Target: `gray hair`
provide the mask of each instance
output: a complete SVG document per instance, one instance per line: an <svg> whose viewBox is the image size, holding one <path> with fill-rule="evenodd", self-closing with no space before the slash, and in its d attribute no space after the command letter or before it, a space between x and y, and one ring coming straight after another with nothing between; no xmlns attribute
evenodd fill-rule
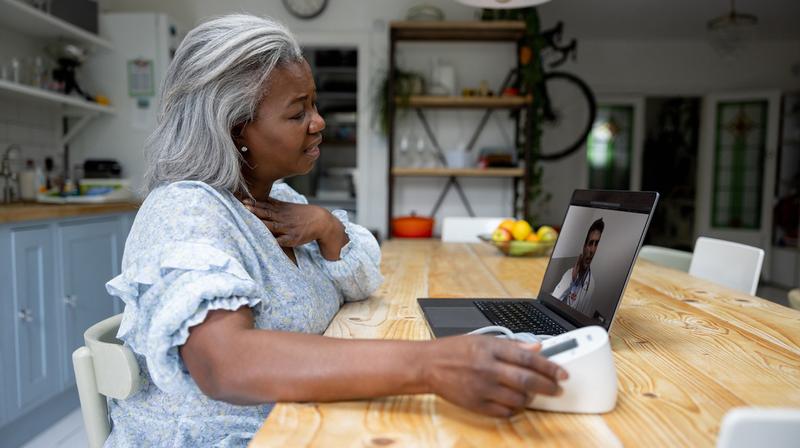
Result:
<svg viewBox="0 0 800 448"><path fill-rule="evenodd" d="M249 194L241 168L244 159L233 141L231 132L235 128L253 120L262 97L265 82L277 65L303 60L300 47L287 28L270 18L236 14L210 20L190 31L178 48L168 69L162 86L159 115L156 128L145 144L146 162L145 189L148 193L160 185L183 180L199 180L214 188Z"/></svg>

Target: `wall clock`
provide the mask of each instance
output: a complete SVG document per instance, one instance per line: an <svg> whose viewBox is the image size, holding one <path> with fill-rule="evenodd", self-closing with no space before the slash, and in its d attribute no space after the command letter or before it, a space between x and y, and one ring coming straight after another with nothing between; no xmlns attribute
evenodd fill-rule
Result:
<svg viewBox="0 0 800 448"><path fill-rule="evenodd" d="M284 5L291 14L296 17L302 19L311 19L321 14L324 10L329 0L282 0Z"/></svg>

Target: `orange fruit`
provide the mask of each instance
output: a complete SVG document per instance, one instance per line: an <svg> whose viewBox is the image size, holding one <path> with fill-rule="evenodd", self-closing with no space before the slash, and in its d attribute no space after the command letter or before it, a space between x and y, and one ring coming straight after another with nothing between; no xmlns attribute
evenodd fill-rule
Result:
<svg viewBox="0 0 800 448"><path fill-rule="evenodd" d="M499 224L498 228L506 229L509 233L512 232L515 223L515 219L505 219Z"/></svg>

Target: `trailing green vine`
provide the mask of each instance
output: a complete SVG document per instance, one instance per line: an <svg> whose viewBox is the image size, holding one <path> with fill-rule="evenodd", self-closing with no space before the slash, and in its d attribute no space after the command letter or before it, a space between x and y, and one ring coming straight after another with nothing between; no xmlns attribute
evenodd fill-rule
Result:
<svg viewBox="0 0 800 448"><path fill-rule="evenodd" d="M522 95L532 95L532 101L531 113L527 114L523 125L529 127L532 139L531 144L531 157L525 158L526 168L529 174L528 182L526 186L528 193L528 215L524 218L531 223L539 224L536 212L536 206L549 200L550 194L545 192L542 187L542 180L543 172L539 157L541 147L543 103L544 72L540 55L545 43L541 37L541 30L538 12L535 7L529 8L497 10L483 9L481 19L486 21L499 20L519 20L525 22L526 26L519 56L519 69L518 87ZM519 156L524 156L524 148L525 144L523 140L517 150ZM522 137L526 135L523 128Z"/></svg>

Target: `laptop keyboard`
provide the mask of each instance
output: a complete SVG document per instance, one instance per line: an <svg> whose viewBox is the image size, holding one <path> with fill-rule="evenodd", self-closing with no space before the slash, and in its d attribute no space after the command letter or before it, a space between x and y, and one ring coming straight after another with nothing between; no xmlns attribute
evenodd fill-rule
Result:
<svg viewBox="0 0 800 448"><path fill-rule="evenodd" d="M487 301L475 300L474 304L493 324L505 327L514 332L526 332L541 335L557 335L566 332L564 328L528 301Z"/></svg>

